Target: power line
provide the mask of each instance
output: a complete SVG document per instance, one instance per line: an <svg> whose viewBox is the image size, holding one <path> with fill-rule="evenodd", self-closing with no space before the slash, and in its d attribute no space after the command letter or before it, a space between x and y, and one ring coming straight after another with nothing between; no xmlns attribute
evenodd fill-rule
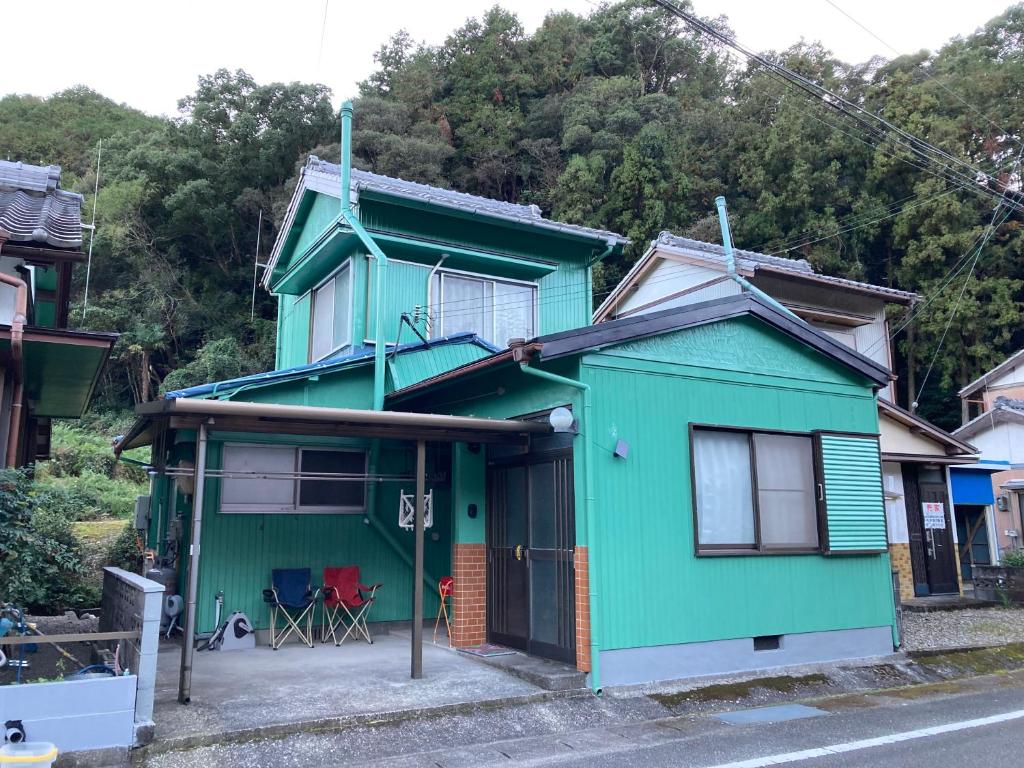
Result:
<svg viewBox="0 0 1024 768"><path fill-rule="evenodd" d="M993 197L1009 189L1007 184L1002 191L990 188L992 177L967 162L897 126L887 120L821 85L775 62L741 44L734 38L679 7L673 0L650 0L654 3L705 35L730 48L762 66L772 75L795 87L856 122L874 135L892 140L929 164L938 165L938 172L950 180L956 179L964 184L975 185L986 194ZM1024 212L1024 206L1016 198L1010 205L1019 212Z"/></svg>
<svg viewBox="0 0 1024 768"><path fill-rule="evenodd" d="M969 102L939 80L936 75L923 70L923 66L919 65L917 69L921 71L925 78L932 81L954 98L999 131L1001 135L1016 143L1020 143L1010 132L1005 130L993 119L987 114ZM907 55L897 49L841 7L833 0L825 0L825 2L899 57Z"/></svg>

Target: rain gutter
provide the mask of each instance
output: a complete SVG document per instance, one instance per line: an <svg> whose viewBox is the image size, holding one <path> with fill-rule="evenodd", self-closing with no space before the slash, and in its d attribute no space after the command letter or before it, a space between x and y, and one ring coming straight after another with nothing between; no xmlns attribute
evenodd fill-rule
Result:
<svg viewBox="0 0 1024 768"><path fill-rule="evenodd" d="M719 196L715 198L726 258L727 275L745 291L752 293L780 312L802 323L806 322L763 291L752 284L737 272L726 206L726 200L724 196Z"/></svg>
<svg viewBox="0 0 1024 768"><path fill-rule="evenodd" d="M345 101L341 108L341 174L340 217L352 230L375 259L374 299L375 303L374 322L374 341L375 345L374 368L373 410L382 410L384 403L385 375L385 359L386 345L384 323L384 305L386 273L388 264L387 256L368 233L351 207L351 141L353 106L352 101Z"/></svg>

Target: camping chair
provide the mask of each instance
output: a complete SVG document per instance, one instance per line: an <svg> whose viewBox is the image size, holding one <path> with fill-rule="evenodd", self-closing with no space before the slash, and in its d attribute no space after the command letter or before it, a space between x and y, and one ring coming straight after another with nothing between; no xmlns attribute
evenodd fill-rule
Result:
<svg viewBox="0 0 1024 768"><path fill-rule="evenodd" d="M454 587L454 579L450 576L445 576L440 579L438 583L438 592L440 605L435 623L433 641L436 645L440 619L443 615L446 624L446 628L449 641L449 646L451 646L451 633L450 610L447 603L453 601Z"/></svg>
<svg viewBox="0 0 1024 768"><path fill-rule="evenodd" d="M264 601L270 606L270 645L276 651L293 632L309 647L313 648L313 614L319 590L311 587L311 571L308 567L298 569L273 569L272 574L272 587L263 591ZM279 634L278 630L278 616L284 616L285 625Z"/></svg>
<svg viewBox="0 0 1024 768"><path fill-rule="evenodd" d="M360 583L360 572L358 566L324 568L324 598L322 622L322 641L326 643L328 636L333 639L336 646L340 646L349 636L358 637L363 636L369 644L373 642L368 629L367 622L369 610L375 600L375 593L383 584L364 585ZM341 629L345 630L339 641L338 634Z"/></svg>

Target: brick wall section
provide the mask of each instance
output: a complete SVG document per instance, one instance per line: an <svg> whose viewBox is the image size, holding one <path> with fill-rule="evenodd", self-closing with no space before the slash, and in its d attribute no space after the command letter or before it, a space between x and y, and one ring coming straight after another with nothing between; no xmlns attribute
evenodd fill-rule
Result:
<svg viewBox="0 0 1024 768"><path fill-rule="evenodd" d="M454 647L469 647L479 645L486 641L486 544L455 544L453 548L453 570L452 574L454 581L452 643Z"/></svg>
<svg viewBox="0 0 1024 768"><path fill-rule="evenodd" d="M575 585L576 659L576 665L579 670L589 672L591 667L590 648L589 576L587 547L577 546L574 551Z"/></svg>
<svg viewBox="0 0 1024 768"><path fill-rule="evenodd" d="M901 600L908 600L914 597L914 580L911 562L910 546L906 543L890 543L889 547L892 569L900 574L900 594Z"/></svg>

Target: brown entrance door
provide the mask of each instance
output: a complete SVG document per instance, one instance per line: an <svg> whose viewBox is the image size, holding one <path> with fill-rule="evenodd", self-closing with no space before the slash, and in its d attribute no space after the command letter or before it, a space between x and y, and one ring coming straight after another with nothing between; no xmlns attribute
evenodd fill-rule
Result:
<svg viewBox="0 0 1024 768"><path fill-rule="evenodd" d="M575 540L574 498L571 450L537 450L514 456L494 457L489 461L488 562L488 636L491 641L523 650L533 655L570 662L575 661L575 605L573 552Z"/></svg>
<svg viewBox="0 0 1024 768"><path fill-rule="evenodd" d="M943 470L924 467L918 471L918 484L920 500L919 511L921 515L924 551L930 594L950 594L959 592L957 573L957 554L952 532L951 507Z"/></svg>

